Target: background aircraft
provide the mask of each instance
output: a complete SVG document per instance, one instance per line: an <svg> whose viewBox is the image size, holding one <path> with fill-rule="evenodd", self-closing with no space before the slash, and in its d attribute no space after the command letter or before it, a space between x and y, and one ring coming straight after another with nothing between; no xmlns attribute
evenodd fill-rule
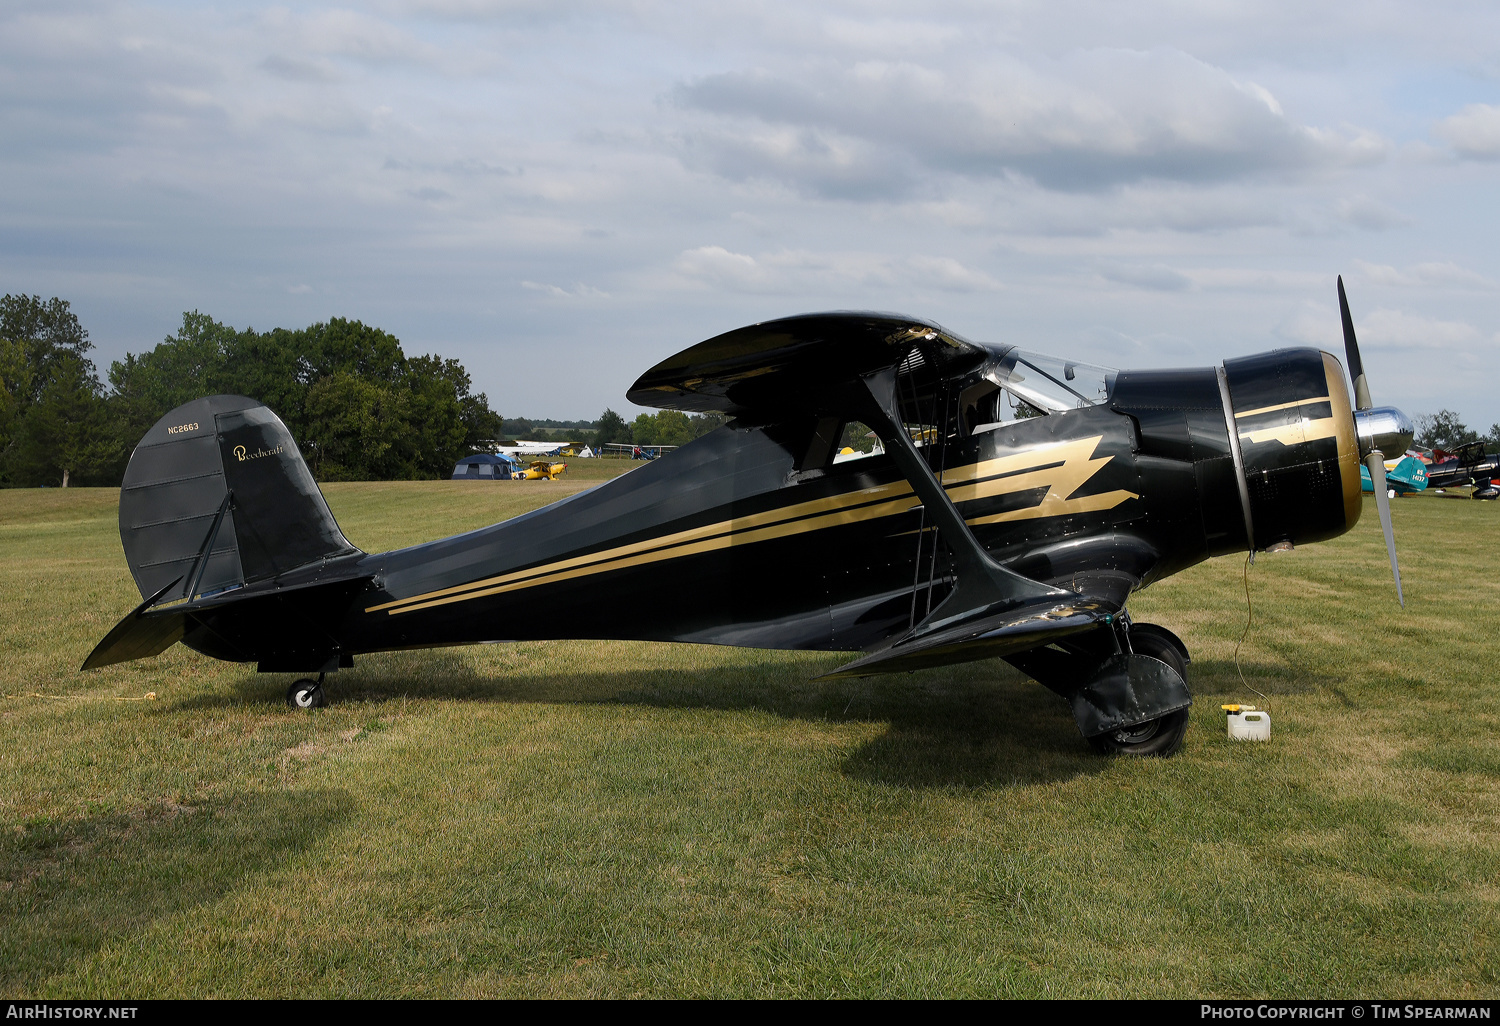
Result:
<svg viewBox="0 0 1500 1026"><path fill-rule="evenodd" d="M570 442L520 440L516 441L502 440L484 444L488 451L513 457L518 461L522 461L541 456L558 455L564 448L578 444Z"/></svg>
<svg viewBox="0 0 1500 1026"><path fill-rule="evenodd" d="M606 443L601 447L601 455L620 456L638 460L654 460L680 447L673 445L638 445L630 443Z"/></svg>
<svg viewBox="0 0 1500 1026"><path fill-rule="evenodd" d="M567 463L538 460L532 460L527 467L514 472L513 477L523 480L555 480L561 476L567 467Z"/></svg>
<svg viewBox="0 0 1500 1026"><path fill-rule="evenodd" d="M84 668L155 655L178 641L215 658L256 663L262 672L318 673L291 684L287 701L304 707L324 703L323 677L363 653L524 638L599 637L863 653L829 675L858 676L1002 656L1068 701L1081 733L1101 751L1145 755L1175 751L1187 726L1189 653L1169 629L1133 622L1125 607L1134 591L1214 555L1315 542L1350 530L1361 514L1359 463L1368 466L1401 599L1382 454L1407 450L1412 424L1398 409L1372 407L1341 282L1339 291L1354 399L1337 358L1313 349L1280 350L1193 369L1116 371L964 339L930 322L889 314L821 313L748 326L691 347L650 369L627 394L633 404L728 416L726 425L626 475L532 513L478 531L389 553L365 554L343 536L282 422L258 401L225 395L200 399L172 411L147 433L133 454L120 496L121 542L144 601L101 640ZM835 457L848 434L875 433L884 451L841 462ZM1007 396L1019 396L1037 416L1018 418Z"/></svg>
<svg viewBox="0 0 1500 1026"><path fill-rule="evenodd" d="M1474 485L1477 491L1485 490L1495 476L1500 475L1500 455L1486 453L1484 441L1476 441L1459 447L1455 451L1431 450L1428 454L1431 461L1426 468L1429 486L1444 489Z"/></svg>
<svg viewBox="0 0 1500 1026"><path fill-rule="evenodd" d="M1425 490L1429 483L1427 466L1414 455L1405 455L1398 458L1385 461L1385 479L1388 497L1419 492ZM1361 489L1366 492L1373 492L1373 484L1369 469L1361 465Z"/></svg>

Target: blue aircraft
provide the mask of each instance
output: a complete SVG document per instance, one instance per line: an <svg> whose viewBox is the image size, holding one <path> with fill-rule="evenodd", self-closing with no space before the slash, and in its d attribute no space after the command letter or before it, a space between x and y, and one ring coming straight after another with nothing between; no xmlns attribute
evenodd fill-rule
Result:
<svg viewBox="0 0 1500 1026"><path fill-rule="evenodd" d="M1428 485L1428 477L1426 465L1418 458L1408 454L1397 459L1385 461L1386 469L1386 484L1391 496L1409 494L1425 490ZM1361 464L1361 487L1364 492L1374 492L1369 469Z"/></svg>

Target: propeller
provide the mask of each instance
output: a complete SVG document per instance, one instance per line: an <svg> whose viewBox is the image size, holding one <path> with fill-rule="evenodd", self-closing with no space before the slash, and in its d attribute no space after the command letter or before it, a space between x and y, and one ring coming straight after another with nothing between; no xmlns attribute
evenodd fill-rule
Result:
<svg viewBox="0 0 1500 1026"><path fill-rule="evenodd" d="M1375 498L1393 574L1399 603L1405 608L1397 557L1385 469L1385 447L1403 454L1410 445L1413 434L1411 423L1404 413L1392 407L1373 408L1359 351L1352 319L1343 283L1339 275L1338 290L1344 338L1350 374L1354 384L1355 416L1360 451L1371 477Z"/></svg>

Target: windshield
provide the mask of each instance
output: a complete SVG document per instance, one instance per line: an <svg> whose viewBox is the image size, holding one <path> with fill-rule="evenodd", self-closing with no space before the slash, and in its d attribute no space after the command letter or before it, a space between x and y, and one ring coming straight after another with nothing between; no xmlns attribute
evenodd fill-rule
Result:
<svg viewBox="0 0 1500 1026"><path fill-rule="evenodd" d="M1107 402L1119 371L1110 368L1033 353L1012 348L999 359L995 379L1006 388L1033 406L1045 412L1063 412Z"/></svg>

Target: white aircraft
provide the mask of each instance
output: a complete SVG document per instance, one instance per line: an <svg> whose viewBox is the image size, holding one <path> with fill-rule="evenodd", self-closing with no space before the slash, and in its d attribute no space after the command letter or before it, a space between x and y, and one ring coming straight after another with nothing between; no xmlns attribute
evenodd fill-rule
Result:
<svg viewBox="0 0 1500 1026"><path fill-rule="evenodd" d="M493 441L481 443L489 452L516 457L532 457L558 454L562 449L571 446L570 442L520 440L509 442Z"/></svg>

